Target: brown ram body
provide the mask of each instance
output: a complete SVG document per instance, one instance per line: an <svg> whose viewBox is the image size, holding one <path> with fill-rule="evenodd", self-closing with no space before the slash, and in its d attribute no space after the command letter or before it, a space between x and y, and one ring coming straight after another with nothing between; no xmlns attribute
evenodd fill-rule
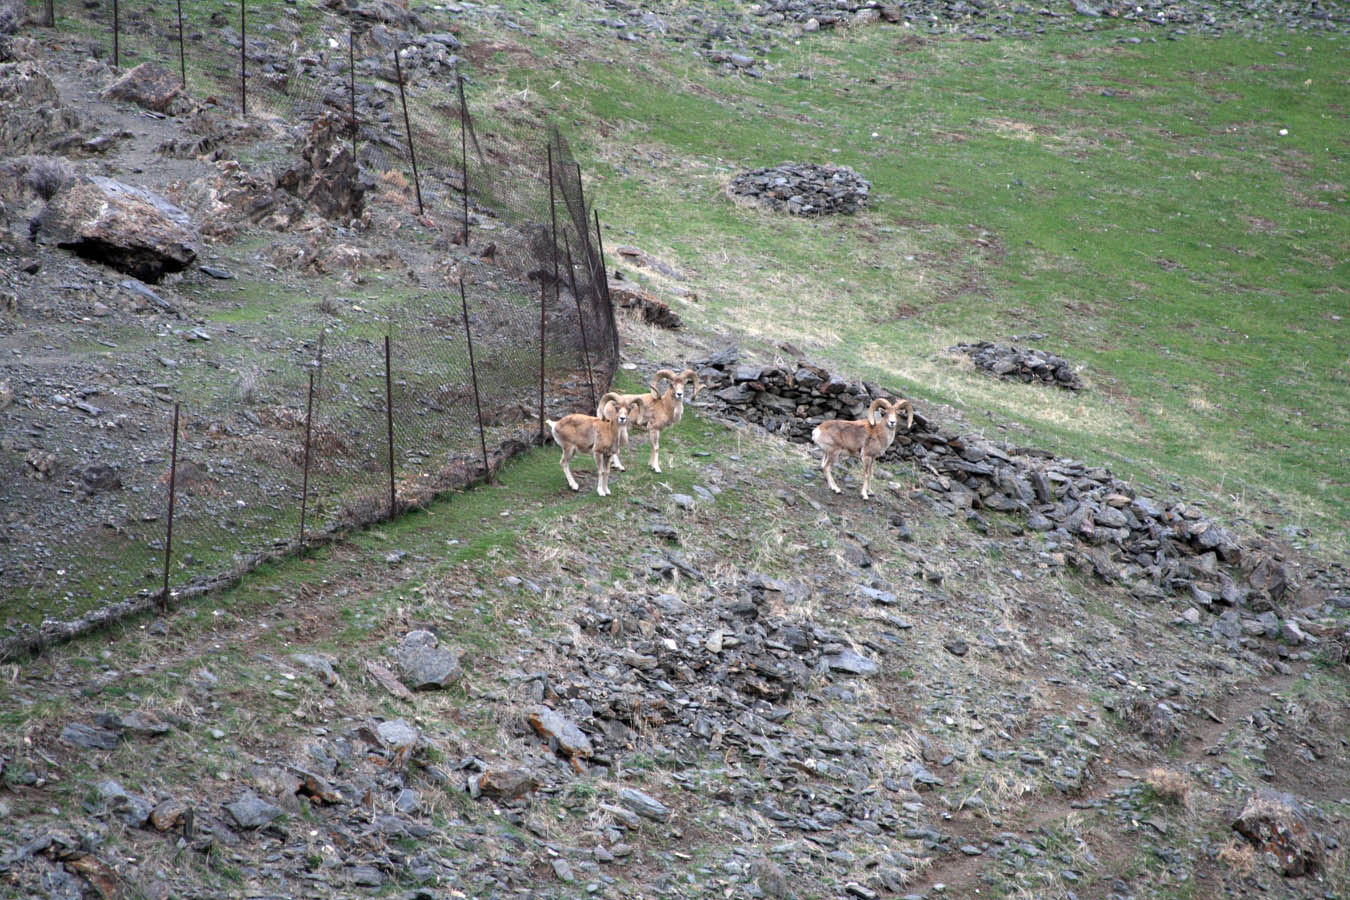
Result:
<svg viewBox="0 0 1350 900"><path fill-rule="evenodd" d="M611 456L611 465L620 471L626 471L619 458L619 453L629 445L629 427L633 425L644 426L646 421L646 406L649 402L653 402L656 398L650 393L636 393L632 394L615 394L619 401L630 406L630 415L628 421L620 426L617 444ZM602 415L603 403L597 411L597 415Z"/></svg>
<svg viewBox="0 0 1350 900"><path fill-rule="evenodd" d="M570 469L571 458L578 451L590 452L596 461L598 473L597 493L602 496L610 495L608 483L612 456L618 448L620 432L628 422L632 404L624 402L620 395L608 393L601 399L598 417L577 412L547 423L555 441L563 450L561 465L570 488L575 491L580 489Z"/></svg>
<svg viewBox="0 0 1350 900"><path fill-rule="evenodd" d="M875 461L882 456L895 440L898 427L898 412L902 406L907 411L906 431L913 425L913 408L908 400L891 401L878 397L870 404L866 420L829 420L821 423L812 431L812 441L823 450L822 468L830 489L836 493L840 491L832 476L832 468L841 455L859 456L863 463L863 482L861 495L864 500L871 498L871 482ZM877 413L880 408L885 410L885 416L878 422Z"/></svg>
<svg viewBox="0 0 1350 900"><path fill-rule="evenodd" d="M641 411L633 417L632 423L642 425L647 429L652 450L648 465L656 472L660 474L659 453L660 432L681 422L684 399L692 400L704 386L700 384L695 370L687 369L677 375L672 370L662 369L655 374L651 383L651 392L637 395L620 395L628 398L637 398ZM671 382L663 394L659 389L662 378ZM619 447L627 446L627 430L625 426ZM623 469L616 452L612 461L616 468ZM686 396L686 388L692 380L693 391Z"/></svg>

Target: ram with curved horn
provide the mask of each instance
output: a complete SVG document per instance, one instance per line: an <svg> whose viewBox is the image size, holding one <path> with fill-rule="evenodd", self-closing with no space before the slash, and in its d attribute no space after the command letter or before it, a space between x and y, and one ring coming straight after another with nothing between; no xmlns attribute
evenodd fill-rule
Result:
<svg viewBox="0 0 1350 900"><path fill-rule="evenodd" d="M812 441L824 451L822 466L829 488L836 493L842 492L832 477L832 468L841 455L860 456L863 466L863 480L861 495L864 500L871 499L871 481L875 463L893 443L897 434L899 413L902 407L907 413L906 432L913 426L913 405L907 400L892 401L884 398L875 398L869 407L866 420L828 420L819 424L812 432Z"/></svg>
<svg viewBox="0 0 1350 900"><path fill-rule="evenodd" d="M611 463L614 468L620 471L626 471L619 457L619 453L629 445L629 427L635 425L642 427L646 425L646 412L648 405L656 400L655 395L649 392L642 393L622 394L617 393L613 395L630 407L630 415L628 421L620 427L615 449L611 456ZM603 403L597 410L597 416L602 415Z"/></svg>
<svg viewBox="0 0 1350 900"><path fill-rule="evenodd" d="M704 386L700 383L697 373L692 369L686 369L678 374L669 369L662 369L655 374L651 383L651 393L642 396L642 423L647 429L651 446L649 465L655 472L660 473L659 453L660 433L681 422L685 400L693 400ZM669 381L669 385L663 393L659 388L663 380ZM688 387L692 381L692 392L687 393Z"/></svg>
<svg viewBox="0 0 1350 900"><path fill-rule="evenodd" d="M612 392L601 397L597 416L575 413L547 422L555 441L562 449L561 465L570 488L575 491L580 489L570 469L570 461L577 451L590 452L596 461L598 473L597 492L601 497L610 495L609 478L612 457L617 449L620 430L626 426L634 404L624 400L623 396Z"/></svg>

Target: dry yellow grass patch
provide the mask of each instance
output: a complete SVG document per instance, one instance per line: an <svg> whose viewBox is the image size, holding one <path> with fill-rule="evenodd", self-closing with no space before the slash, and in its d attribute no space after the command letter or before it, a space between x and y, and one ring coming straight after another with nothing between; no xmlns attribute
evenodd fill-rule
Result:
<svg viewBox="0 0 1350 900"><path fill-rule="evenodd" d="M993 117L985 120L985 121L995 133L1002 137L1031 142L1035 142L1042 131L1031 124L1003 117Z"/></svg>
<svg viewBox="0 0 1350 900"><path fill-rule="evenodd" d="M1194 393L1188 398L1187 403L1190 408L1196 412L1205 413L1213 412L1216 407L1209 399L1201 394Z"/></svg>
<svg viewBox="0 0 1350 900"><path fill-rule="evenodd" d="M1256 861L1256 852L1250 844L1231 838L1228 843L1218 852L1218 858L1234 872L1243 876L1250 874Z"/></svg>
<svg viewBox="0 0 1350 900"><path fill-rule="evenodd" d="M1153 767L1145 773L1144 782L1157 798L1165 803L1183 808L1189 806L1190 788L1190 780L1185 773L1166 767Z"/></svg>

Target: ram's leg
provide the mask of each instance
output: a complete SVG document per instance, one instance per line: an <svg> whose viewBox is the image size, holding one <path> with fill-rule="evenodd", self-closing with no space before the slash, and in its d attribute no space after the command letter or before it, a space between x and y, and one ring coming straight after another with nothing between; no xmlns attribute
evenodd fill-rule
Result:
<svg viewBox="0 0 1350 900"><path fill-rule="evenodd" d="M863 482L861 494L863 500L871 500L871 484L873 467L875 460L873 458L864 456L863 459Z"/></svg>
<svg viewBox="0 0 1350 900"><path fill-rule="evenodd" d="M603 463L603 475L605 492L605 496L610 496L612 492L610 486L610 478L612 470L611 461L602 454L600 459Z"/></svg>
<svg viewBox="0 0 1350 900"><path fill-rule="evenodd" d="M661 473L659 461L659 444L660 430L653 429L649 432L651 447L651 454L649 462L649 467L653 469L656 473Z"/></svg>
<svg viewBox="0 0 1350 900"><path fill-rule="evenodd" d="M626 471L619 457L619 450L628 445L628 434L626 428L620 434L614 451L611 457L611 463L614 468L620 471Z"/></svg>
<svg viewBox="0 0 1350 900"><path fill-rule="evenodd" d="M838 457L838 451L828 451L825 456L822 467L829 487L834 493L841 493L841 490L835 482L832 475L832 469Z"/></svg>
<svg viewBox="0 0 1350 900"><path fill-rule="evenodd" d="M579 486L570 469L570 461L575 452L575 448L569 446L564 448L561 461L561 465L566 477L569 487L574 491L579 491Z"/></svg>

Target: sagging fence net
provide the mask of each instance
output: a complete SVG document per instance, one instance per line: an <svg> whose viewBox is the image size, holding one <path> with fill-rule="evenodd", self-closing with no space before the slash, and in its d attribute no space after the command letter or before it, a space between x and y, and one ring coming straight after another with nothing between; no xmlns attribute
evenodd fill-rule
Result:
<svg viewBox="0 0 1350 900"><path fill-rule="evenodd" d="M64 400L102 404L106 413L137 407L135 440L109 432L102 456L118 464L92 463L46 478L41 457L23 461L25 522L14 523L31 550L0 567L8 634L0 634L0 659L229 582L259 564L383 518L494 473L509 456L544 437L543 419L594 408L618 366L618 335L606 280L599 224L567 142L556 130L510 137L504 147L489 146L476 130L452 35L419 35L396 23L369 20L340 0L320 5L267 0L183 2L180 33L177 3L54 1L56 34L75 34L101 47L122 70L148 61L177 76L188 96L292 128L297 137L328 131L350 146L360 172L391 189L446 256L441 285L402 292L398 301L361 306L360 298L343 298L346 311L297 336L214 330L211 352L186 355L156 383Z"/></svg>

